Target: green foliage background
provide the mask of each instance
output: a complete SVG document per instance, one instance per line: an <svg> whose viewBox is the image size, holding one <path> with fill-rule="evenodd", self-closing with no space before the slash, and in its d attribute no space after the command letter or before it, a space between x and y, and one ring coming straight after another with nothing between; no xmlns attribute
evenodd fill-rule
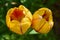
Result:
<svg viewBox="0 0 60 40"><path fill-rule="evenodd" d="M58 0L0 0L0 40L60 40L60 1ZM6 25L5 18L6 20L6 16L8 9L9 9L16 6L17 8L19 5L23 5L27 7L32 13L32 14L37 10L42 7L46 7L52 10L53 14L54 22L54 26L52 30L47 34L29 34L30 31L29 31L24 35L20 35L10 31L7 27ZM12 2L15 2L17 4L12 4Z"/></svg>

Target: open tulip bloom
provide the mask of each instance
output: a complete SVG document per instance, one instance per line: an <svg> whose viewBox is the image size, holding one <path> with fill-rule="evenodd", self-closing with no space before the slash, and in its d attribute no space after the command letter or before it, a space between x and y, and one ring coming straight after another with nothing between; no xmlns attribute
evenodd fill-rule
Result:
<svg viewBox="0 0 60 40"><path fill-rule="evenodd" d="M20 7L15 7L8 10L6 17L6 23L9 29L14 32L19 34L23 34L30 28L32 19L32 15L30 11L22 5L18 6Z"/></svg>
<svg viewBox="0 0 60 40"><path fill-rule="evenodd" d="M42 8L38 10L32 15L30 11L25 7L22 5L18 6L20 7L15 7L8 10L6 17L6 23L9 29L14 32L18 34L22 34L21 35L25 33L31 26L32 24L32 28L36 31L40 33L48 33L51 29L53 26L53 19L51 10L50 10L47 8Z"/></svg>
<svg viewBox="0 0 60 40"><path fill-rule="evenodd" d="M43 34L47 33L52 29L54 22L53 23L52 11L50 9L46 8L40 8L40 9L36 11L33 15L32 26L32 28L38 32Z"/></svg>

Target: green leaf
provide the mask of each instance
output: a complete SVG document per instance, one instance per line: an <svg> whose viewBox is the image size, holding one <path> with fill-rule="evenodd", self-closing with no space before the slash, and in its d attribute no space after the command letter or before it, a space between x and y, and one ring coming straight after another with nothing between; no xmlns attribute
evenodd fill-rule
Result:
<svg viewBox="0 0 60 40"><path fill-rule="evenodd" d="M29 34L38 34L35 30L31 30L33 31L29 32Z"/></svg>

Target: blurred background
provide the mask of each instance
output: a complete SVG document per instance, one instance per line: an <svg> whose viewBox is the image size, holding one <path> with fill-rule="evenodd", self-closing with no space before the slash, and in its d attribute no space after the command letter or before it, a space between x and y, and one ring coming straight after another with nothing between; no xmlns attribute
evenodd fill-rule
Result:
<svg viewBox="0 0 60 40"><path fill-rule="evenodd" d="M60 40L60 0L0 0L0 40ZM54 26L51 31L47 34L28 34L28 33L24 35L20 35L10 31L7 27L6 25L5 18L6 20L6 16L8 9L15 7L18 7L20 5L24 5L26 7L33 13L40 8L45 7L46 7L52 10L53 14L54 24ZM28 32L30 32L29 29Z"/></svg>

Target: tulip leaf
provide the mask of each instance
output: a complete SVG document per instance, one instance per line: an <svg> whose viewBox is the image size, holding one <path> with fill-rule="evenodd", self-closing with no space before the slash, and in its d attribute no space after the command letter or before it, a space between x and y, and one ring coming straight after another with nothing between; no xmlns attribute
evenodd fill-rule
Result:
<svg viewBox="0 0 60 40"><path fill-rule="evenodd" d="M31 30L33 31L29 32L29 34L38 34L35 30Z"/></svg>

